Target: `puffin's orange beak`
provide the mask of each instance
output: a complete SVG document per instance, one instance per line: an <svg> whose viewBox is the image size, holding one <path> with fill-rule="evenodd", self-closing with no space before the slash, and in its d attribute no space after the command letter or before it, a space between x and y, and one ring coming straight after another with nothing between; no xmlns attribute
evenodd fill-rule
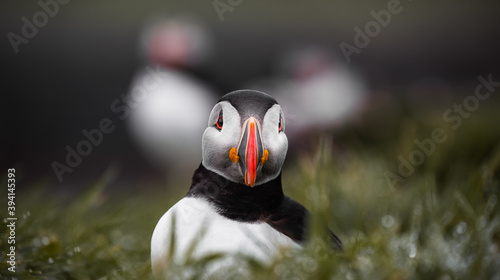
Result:
<svg viewBox="0 0 500 280"><path fill-rule="evenodd" d="M262 152L262 149L258 143L256 124L257 120L252 117L248 121L247 127L248 135L246 148L245 155L245 164L246 168L245 173L245 184L249 186L253 187L255 183L257 168L259 149L259 147Z"/></svg>
<svg viewBox="0 0 500 280"><path fill-rule="evenodd" d="M244 123L242 127L242 135L237 149L233 148L230 151L229 156L234 163L239 162L241 169L244 174L245 184L252 187L255 185L257 175L257 171L259 164L262 165L267 161L268 155L268 151L263 149L261 126L258 120L253 117L249 117Z"/></svg>

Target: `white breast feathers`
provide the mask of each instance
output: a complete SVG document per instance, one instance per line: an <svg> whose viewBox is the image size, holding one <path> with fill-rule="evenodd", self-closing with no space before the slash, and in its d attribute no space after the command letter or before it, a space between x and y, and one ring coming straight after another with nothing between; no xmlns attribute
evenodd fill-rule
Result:
<svg viewBox="0 0 500 280"><path fill-rule="evenodd" d="M212 275L230 268L234 271L236 264L243 272L244 268L238 261L239 258L251 258L265 265L288 250L302 248L298 244L266 223L248 223L231 220L217 213L213 206L203 198L186 197L181 200L165 213L156 226L151 241L151 260L153 272L155 279L163 279L169 274L169 270L182 267L190 263L210 260L203 269L203 275ZM189 276L201 272L185 269L182 275Z"/></svg>

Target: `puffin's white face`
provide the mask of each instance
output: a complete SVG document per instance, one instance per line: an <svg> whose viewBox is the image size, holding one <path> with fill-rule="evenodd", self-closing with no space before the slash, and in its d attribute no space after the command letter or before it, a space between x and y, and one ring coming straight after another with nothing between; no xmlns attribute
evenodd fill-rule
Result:
<svg viewBox="0 0 500 280"><path fill-rule="evenodd" d="M285 133L285 124L284 115L281 108L272 97L260 92L252 91L237 91L225 95L213 108L209 117L208 126L203 135L202 144L202 164L208 169L234 182L251 186L263 184L277 177L285 159L288 146L288 142Z"/></svg>

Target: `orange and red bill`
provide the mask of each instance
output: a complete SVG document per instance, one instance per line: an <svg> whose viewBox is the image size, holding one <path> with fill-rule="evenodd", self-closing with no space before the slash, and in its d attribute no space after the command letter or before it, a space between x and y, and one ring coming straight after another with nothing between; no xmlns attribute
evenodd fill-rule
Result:
<svg viewBox="0 0 500 280"><path fill-rule="evenodd" d="M245 184L252 187L255 185L256 178L259 165L264 152L262 140L261 136L262 134L261 126L258 120L253 117L249 117L244 123L242 127L243 132L237 149L239 160L240 168L244 174Z"/></svg>

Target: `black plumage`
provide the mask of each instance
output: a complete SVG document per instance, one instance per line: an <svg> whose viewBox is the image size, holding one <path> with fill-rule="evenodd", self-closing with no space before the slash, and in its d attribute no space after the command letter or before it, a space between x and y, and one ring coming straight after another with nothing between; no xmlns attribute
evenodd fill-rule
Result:
<svg viewBox="0 0 500 280"><path fill-rule="evenodd" d="M233 220L252 223L263 222L267 223L277 230L299 243L303 242L307 235L310 217L310 212L300 204L292 199L284 195L281 182L281 174L274 179L263 184L254 186L253 188L230 181L214 172L208 170L201 164L194 173L191 186L185 197L194 197L206 199L214 206L218 213L227 218ZM336 249L342 249L342 244L339 238L330 230L330 242L332 247Z"/></svg>

